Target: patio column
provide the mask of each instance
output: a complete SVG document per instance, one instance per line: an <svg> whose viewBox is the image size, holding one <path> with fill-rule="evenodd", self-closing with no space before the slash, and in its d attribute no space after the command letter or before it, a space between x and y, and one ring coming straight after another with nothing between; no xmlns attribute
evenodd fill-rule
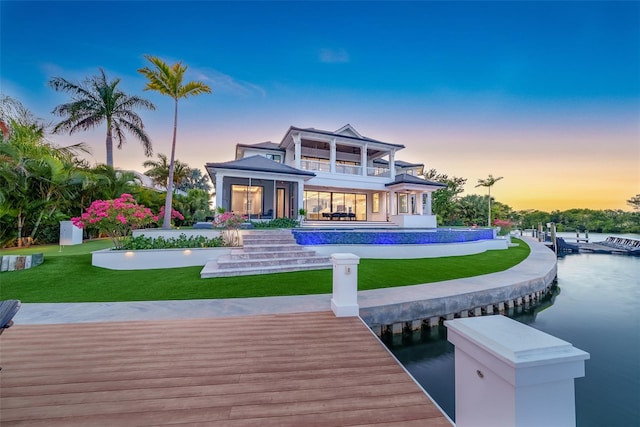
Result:
<svg viewBox="0 0 640 427"><path fill-rule="evenodd" d="M389 170L390 176L391 178L395 178L396 173L395 172L395 150L391 150L389 154Z"/></svg>
<svg viewBox="0 0 640 427"><path fill-rule="evenodd" d="M294 158L295 156L295 166L297 169L301 169L301 138L299 134L293 134L293 139L295 147Z"/></svg>
<svg viewBox="0 0 640 427"><path fill-rule="evenodd" d="M330 142L330 173L335 175L336 171L336 139L332 138Z"/></svg>
<svg viewBox="0 0 640 427"><path fill-rule="evenodd" d="M426 215L432 215L432 194L431 192L427 192L426 195L427 195L426 206Z"/></svg>
<svg viewBox="0 0 640 427"><path fill-rule="evenodd" d="M417 192L417 201L416 199L417 207L417 213L418 215L422 215L424 214L423 209L423 197L424 193L422 192Z"/></svg>
<svg viewBox="0 0 640 427"><path fill-rule="evenodd" d="M396 202L395 191L392 190L388 193L390 198L389 202L390 210L389 215L395 215L396 213Z"/></svg>
<svg viewBox="0 0 640 427"><path fill-rule="evenodd" d="M295 214L295 217L297 217L299 209L303 208L304 204L304 182L303 180L299 180L297 184L298 191L297 198L297 206Z"/></svg>
<svg viewBox="0 0 640 427"><path fill-rule="evenodd" d="M361 149L361 158L362 176L367 176L367 156L368 146L366 143Z"/></svg>
<svg viewBox="0 0 640 427"><path fill-rule="evenodd" d="M215 180L216 202L216 207L224 207L224 193L223 180L224 176L219 172L218 171L215 175Z"/></svg>

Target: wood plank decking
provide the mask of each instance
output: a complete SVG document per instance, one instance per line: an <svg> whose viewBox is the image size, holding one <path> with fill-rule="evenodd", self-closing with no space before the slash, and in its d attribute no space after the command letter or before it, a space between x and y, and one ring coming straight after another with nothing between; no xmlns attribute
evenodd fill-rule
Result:
<svg viewBox="0 0 640 427"><path fill-rule="evenodd" d="M357 318L335 318L331 312L172 321L150 321L53 325L16 325L0 338L0 423L3 427L23 425L38 426L139 426L146 425L257 426L358 426L365 425L406 426L450 426L449 422L436 407Z"/></svg>

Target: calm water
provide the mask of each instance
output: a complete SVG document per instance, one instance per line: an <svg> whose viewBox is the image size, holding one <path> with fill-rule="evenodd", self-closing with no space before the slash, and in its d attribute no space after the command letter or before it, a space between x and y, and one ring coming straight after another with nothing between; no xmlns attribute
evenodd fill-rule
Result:
<svg viewBox="0 0 640 427"><path fill-rule="evenodd" d="M558 289L556 295L537 306L511 313L515 319L569 342L578 348L590 353L591 357L585 364L586 376L575 380L577 425L581 427L622 426L640 426L640 257L596 254L570 254L558 259ZM420 343L402 345L396 338L396 344L389 344L394 354L453 420L455 415L454 398L454 381L453 346L446 341L446 328L442 327L422 336ZM592 241L605 240L595 235ZM637 234L622 237L640 238Z"/></svg>

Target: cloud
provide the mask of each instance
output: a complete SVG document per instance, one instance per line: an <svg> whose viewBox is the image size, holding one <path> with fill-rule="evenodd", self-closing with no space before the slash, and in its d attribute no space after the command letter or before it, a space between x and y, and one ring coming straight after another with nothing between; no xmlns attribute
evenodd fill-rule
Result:
<svg viewBox="0 0 640 427"><path fill-rule="evenodd" d="M237 79L231 76L214 69L204 68L197 69L190 69L196 76L195 78L209 85L214 92L229 94L229 95L243 97L250 97L256 95L262 97L266 97L266 90L260 86L252 83Z"/></svg>
<svg viewBox="0 0 640 427"><path fill-rule="evenodd" d="M349 53L344 49L340 49L322 48L319 52L319 61L323 63L348 63L350 59Z"/></svg>

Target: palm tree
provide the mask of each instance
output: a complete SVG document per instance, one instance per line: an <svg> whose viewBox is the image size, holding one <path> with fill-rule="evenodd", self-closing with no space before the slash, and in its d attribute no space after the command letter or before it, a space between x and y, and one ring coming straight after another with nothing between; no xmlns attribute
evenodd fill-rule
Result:
<svg viewBox="0 0 640 427"><path fill-rule="evenodd" d="M488 188L488 227L491 227L491 193L490 195L491 188L495 183L504 178L502 177L494 178L490 173L488 178L483 180L484 179L478 179L478 184L475 186L476 188L482 186Z"/></svg>
<svg viewBox="0 0 640 427"><path fill-rule="evenodd" d="M126 141L125 132L133 134L142 143L146 157L152 156L153 152L151 141L145 130L142 120L134 110L140 107L155 111L155 106L149 101L140 97L127 95L118 88L119 78L108 81L104 71L100 68L100 75L92 77L81 83L74 83L60 77L54 77L48 84L55 90L69 93L72 98L71 102L59 105L54 109L52 113L65 119L55 126L54 132L67 131L71 134L80 131L85 131L101 125L106 121L106 162L107 166L113 166L113 138L116 142L119 150Z"/></svg>
<svg viewBox="0 0 640 427"><path fill-rule="evenodd" d="M155 184L168 188L168 184L170 169L170 162L165 154L160 153L156 156L160 159L158 161L148 160L143 163L143 167L151 168L143 173L151 178L152 178ZM191 169L185 164L176 159L174 162L174 171L173 180L174 188L178 186L183 180L190 176Z"/></svg>
<svg viewBox="0 0 640 427"><path fill-rule="evenodd" d="M173 98L175 102L174 107L174 120L172 146L170 159L169 172L165 205L165 213L163 221L163 228L168 230L171 226L171 214L173 190L174 178L176 138L177 134L178 104L179 99L197 95L204 93L211 93L211 88L202 82L194 81L183 83L184 74L187 68L181 61L170 66L157 57L146 55L145 57L153 66L153 68L146 67L137 70L149 80L145 86L145 90L152 90Z"/></svg>

